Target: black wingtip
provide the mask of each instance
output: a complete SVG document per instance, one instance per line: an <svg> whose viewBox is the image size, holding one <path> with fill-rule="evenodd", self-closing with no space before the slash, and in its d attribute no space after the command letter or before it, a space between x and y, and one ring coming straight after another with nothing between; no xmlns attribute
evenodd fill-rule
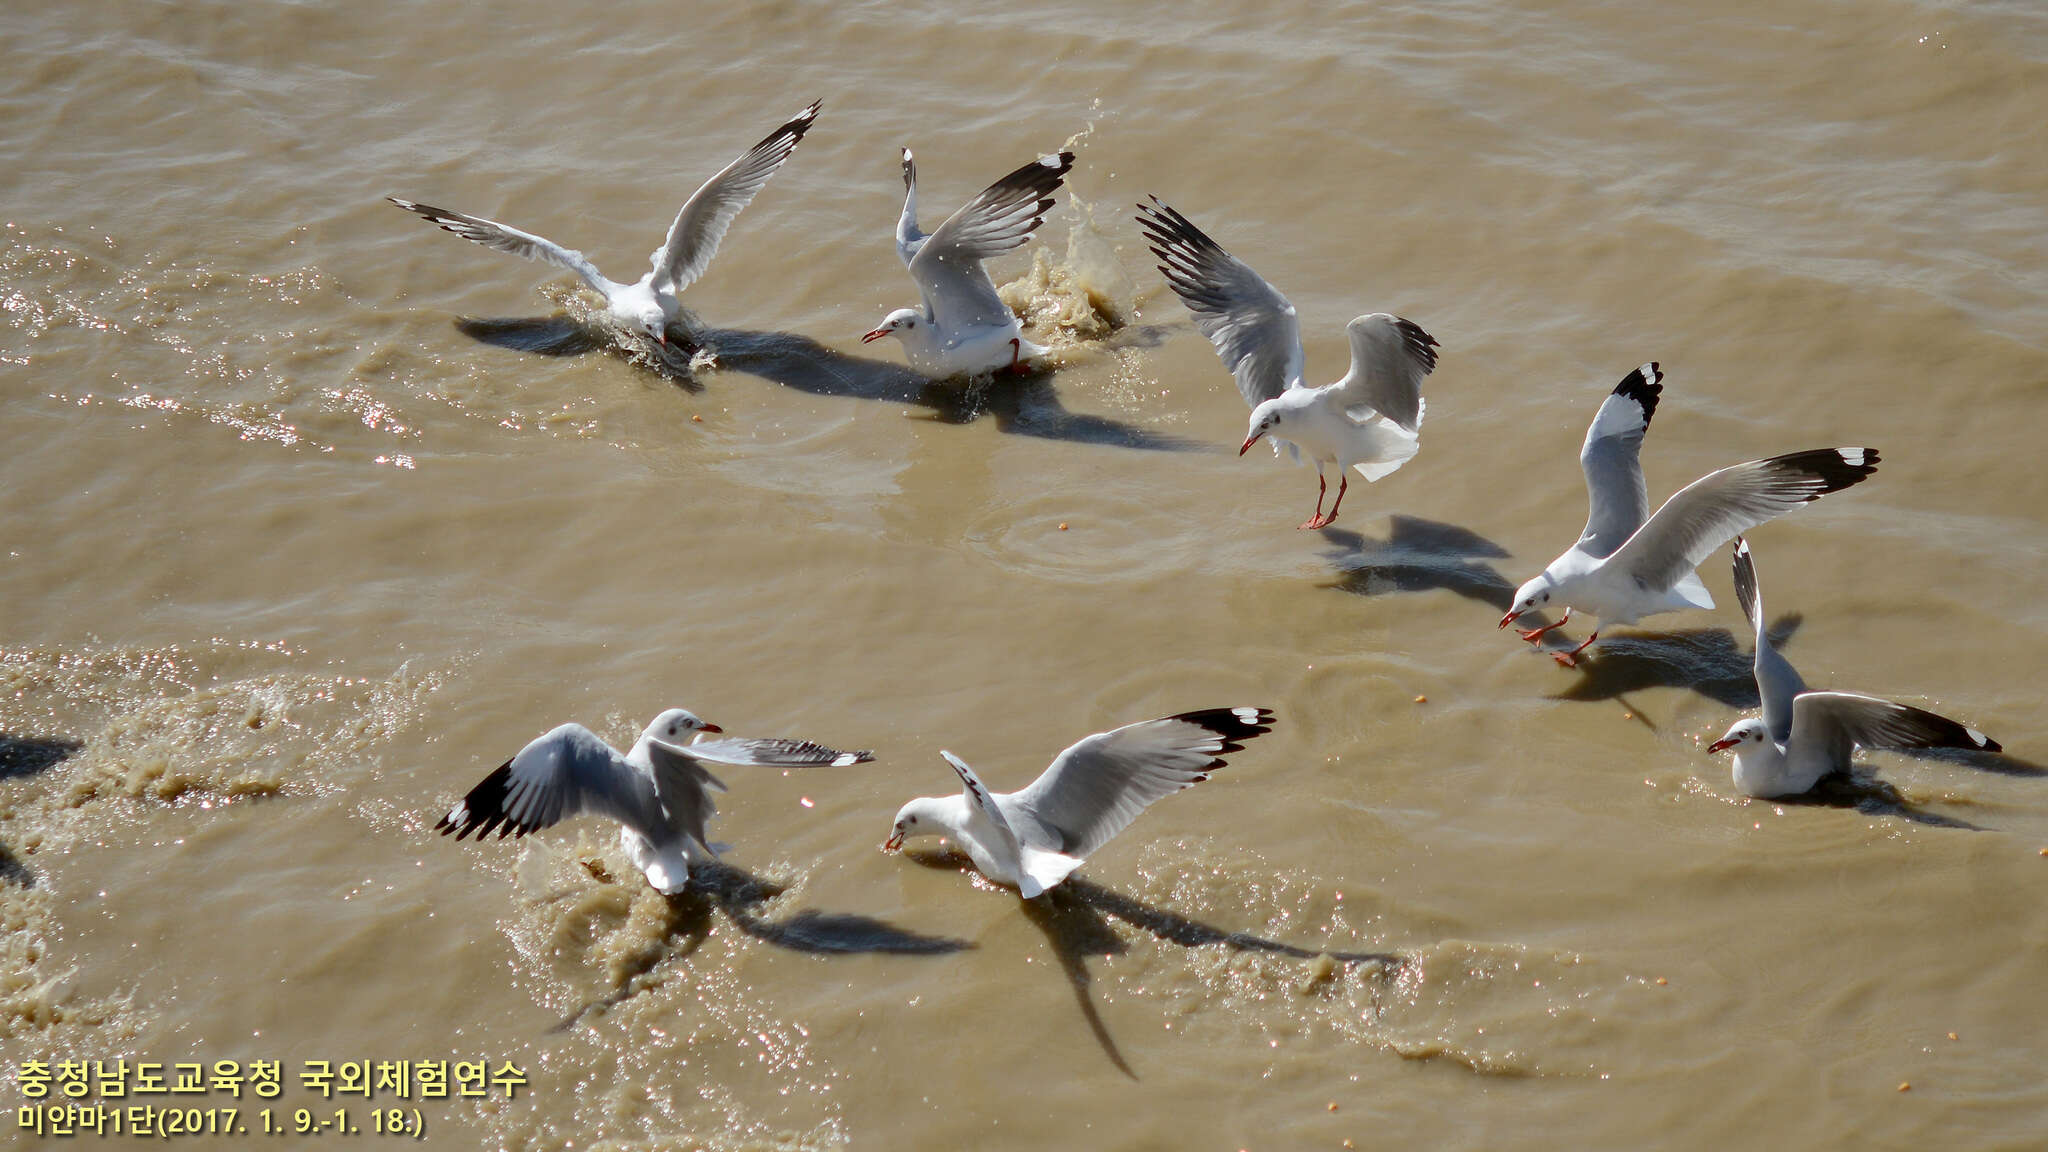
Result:
<svg viewBox="0 0 2048 1152"><path fill-rule="evenodd" d="M1271 731L1276 715L1270 709L1253 707L1207 709L1175 715L1167 719L1198 725L1222 739L1222 746L1217 752L1218 758L1217 764L1221 764L1220 756L1242 750L1243 742Z"/></svg>
<svg viewBox="0 0 2048 1152"><path fill-rule="evenodd" d="M511 776L511 764L509 760L471 789L460 804L441 817L433 829L443 835L453 834L457 840L467 839L473 832L480 840L502 824L500 838L516 829L508 819L504 808ZM522 836L526 829L517 827L516 832Z"/></svg>
<svg viewBox="0 0 2048 1152"><path fill-rule="evenodd" d="M1438 361L1439 342L1420 326L1403 317L1394 316L1394 324L1409 354L1422 364L1425 375L1433 371Z"/></svg>
<svg viewBox="0 0 2048 1152"><path fill-rule="evenodd" d="M1644 364L1633 370L1612 390L1612 394L1634 400L1642 409L1645 426L1652 420L1663 389L1663 375L1659 362L1652 361Z"/></svg>
<svg viewBox="0 0 2048 1152"><path fill-rule="evenodd" d="M1853 486L1874 473L1881 458L1877 450L1858 446L1795 452L1772 458L1771 462L1782 470L1800 474L1817 482L1817 487L1803 498L1809 502L1827 494Z"/></svg>
<svg viewBox="0 0 2048 1152"><path fill-rule="evenodd" d="M1746 618L1755 626L1758 620L1757 603L1757 584L1753 559L1745 537L1739 535L1735 538L1733 553L1733 581L1738 603Z"/></svg>

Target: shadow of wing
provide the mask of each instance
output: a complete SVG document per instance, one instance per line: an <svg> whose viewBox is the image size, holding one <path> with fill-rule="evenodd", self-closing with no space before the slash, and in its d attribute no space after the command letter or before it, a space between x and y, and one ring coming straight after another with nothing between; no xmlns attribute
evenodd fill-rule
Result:
<svg viewBox="0 0 2048 1152"><path fill-rule="evenodd" d="M1324 557L1341 575L1335 587L1356 595L1370 596L1444 589L1483 603L1496 610L1506 611L1515 589L1493 566L1482 561L1508 555L1499 545L1461 526L1401 515L1391 516L1389 536L1378 541L1355 531L1322 528L1322 537L1334 547Z"/></svg>
<svg viewBox="0 0 2048 1152"><path fill-rule="evenodd" d="M477 341L507 350L549 356L565 357L581 355L603 348L609 343L565 313L544 317L479 318L459 317L453 323L459 331Z"/></svg>
<svg viewBox="0 0 2048 1152"><path fill-rule="evenodd" d="M1829 807L1854 810L1869 815L1890 816L1925 825L1975 831L1987 831L1985 827L1911 804L1893 785L1881 779L1859 773L1832 775L1824 778L1809 792L1799 796L1776 798L1772 803L1794 806Z"/></svg>
<svg viewBox="0 0 2048 1152"><path fill-rule="evenodd" d="M0 780L23 778L41 773L78 753L84 746L82 742L64 737L33 737L0 732Z"/></svg>
<svg viewBox="0 0 2048 1152"><path fill-rule="evenodd" d="M783 921L769 921L751 916L742 910L729 907L724 909L745 934L789 950L815 954L866 954L941 955L973 949L973 942L949 937L921 935L870 917L843 913L827 913L806 909Z"/></svg>
<svg viewBox="0 0 2048 1152"><path fill-rule="evenodd" d="M792 333L710 329L705 335L720 365L811 394L893 402L925 409L933 420L950 424L966 424L990 415L1004 433L1148 450L1191 450L1204 446L1105 417L1071 413L1061 405L1048 372L969 385L932 380L899 364L846 355L809 338Z"/></svg>

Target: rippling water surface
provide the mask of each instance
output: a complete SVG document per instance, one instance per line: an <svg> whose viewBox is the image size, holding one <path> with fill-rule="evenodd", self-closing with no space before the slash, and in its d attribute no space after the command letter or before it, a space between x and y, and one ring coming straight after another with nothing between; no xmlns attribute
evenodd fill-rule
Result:
<svg viewBox="0 0 2048 1152"><path fill-rule="evenodd" d="M2048 1133L2048 721L2043 721L2048 397L2048 17L2026 3L1320 4L1294 14L1070 4L470 5L57 4L1 16L11 65L0 79L0 550L0 1047L11 1110L24 1060L511 1060L532 1080L518 1098L420 1103L440 1147L1730 1148L2033 1147ZM2011 756L1974 762L1875 755L1832 804L1743 801L1703 746L1756 701L1723 553L1702 567L1721 608L1617 629L1587 668L1565 672L1493 628L1511 590L1572 538L1585 504L1574 452L1601 394L1648 358L1669 374L1644 459L1654 497L1735 460L1826 444L1880 447L1875 478L1752 534L1776 634L1810 681L1933 706L2002 739ZM1239 443L1246 412L1220 363L1154 274L1128 206L1156 192L1290 295L1317 382L1340 374L1350 315L1396 310L1442 341L1419 457L1309 533L1310 474ZM446 805L542 729L573 719L620 743L671 704L746 734L796 734L881 755L853 771L733 771L717 833L734 851L680 899L654 894L594 822L479 847L430 834ZM903 799L949 789L941 746L1013 789L1081 734L1164 713L1232 703L1275 707L1281 722L1201 788L1159 804L1042 907L989 888L942 851L877 852ZM1008 297L1061 352L1057 373L974 385L926 382L860 334L916 295L892 249L902 144L917 147L926 224L1023 160L1067 144L1080 162L1037 243L998 266ZM570 279L429 229L382 201L393 194L494 217L565 242L627 279L696 183L815 97L824 115L687 296L713 352L693 370L616 353ZM279 1106L332 1108L293 1083Z"/></svg>

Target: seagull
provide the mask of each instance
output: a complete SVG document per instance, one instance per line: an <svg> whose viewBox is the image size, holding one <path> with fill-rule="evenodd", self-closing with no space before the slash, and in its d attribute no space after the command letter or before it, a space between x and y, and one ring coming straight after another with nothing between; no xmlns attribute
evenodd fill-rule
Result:
<svg viewBox="0 0 2048 1152"><path fill-rule="evenodd" d="M1413 322L1384 312L1355 317L1347 325L1352 365L1342 380L1319 388L1306 386L1297 311L1281 293L1180 214L1153 195L1151 205L1138 205L1138 219L1164 276L1232 372L1252 413L1240 456L1266 435L1310 456L1318 469L1319 493L1315 516L1298 527L1316 530L1334 522L1354 466L1370 483L1394 472L1417 452L1424 407L1419 388L1437 362L1437 341ZM1327 516L1321 509L1328 490L1323 466L1337 464L1341 489Z"/></svg>
<svg viewBox="0 0 2048 1152"><path fill-rule="evenodd" d="M1981 732L1922 709L1855 693L1807 690L1801 676L1768 640L1753 559L1747 541L1738 535L1734 552L1734 581L1737 597L1756 634L1754 673L1762 703L1762 717L1741 720L1707 748L1710 753L1734 748L1733 782L1738 791L1753 797L1766 798L1803 794L1828 775L1848 772L1855 747L1894 749L1953 748L1997 753L2002 745Z"/></svg>
<svg viewBox="0 0 2048 1152"><path fill-rule="evenodd" d="M916 168L910 148L901 150L906 197L896 232L897 251L920 289L923 307L897 309L861 338L864 344L892 335L901 340L912 367L940 377L989 373L999 369L1023 371L1023 362L1045 354L1049 350L1024 338L1017 316L1001 301L982 261L1020 247L1039 226L1076 157L1070 150L1044 156L1004 176L954 213L929 235L919 231L916 221Z"/></svg>
<svg viewBox="0 0 2048 1152"><path fill-rule="evenodd" d="M681 316L677 296L704 273L732 222L790 156L816 118L821 102L814 102L703 184L685 203L672 224L663 245L650 255L651 270L634 284L621 284L604 277L585 255L540 237L490 220L393 197L387 200L458 236L492 249L553 264L575 273L605 298L610 317L666 347L668 329Z"/></svg>
<svg viewBox="0 0 2048 1152"><path fill-rule="evenodd" d="M1711 609L1715 604L1694 568L1727 540L1806 503L1856 484L1874 472L1880 458L1877 450L1857 447L1808 450L1738 464L1710 473L1673 495L1646 522L1647 492L1638 453L1662 390L1663 375L1657 361L1636 368L1615 387L1596 413L1580 453L1591 509L1580 540L1519 589L1499 626L1504 628L1525 614L1555 605L1566 606L1564 616L1552 624L1518 632L1531 643L1567 622L1574 607L1596 616L1605 624L1630 624L1644 616L1691 607ZM1553 654L1566 667L1600 636L1597 628L1577 649Z"/></svg>
<svg viewBox="0 0 2048 1152"><path fill-rule="evenodd" d="M721 733L723 729L677 707L658 714L624 756L582 725L566 723L538 737L477 785L433 827L462 840L474 832L480 841L492 831L518 836L552 826L564 818L585 813L609 817L621 824L621 845L652 886L667 895L680 892L687 884L689 864L708 862L727 846L710 844L705 837L707 820L716 813L709 793L728 789L703 763L792 767L819 765L845 766L873 760L872 751L841 752L803 740L735 738L680 744L691 733Z"/></svg>
<svg viewBox="0 0 2048 1152"><path fill-rule="evenodd" d="M1203 781L1248 739L1269 732L1275 714L1261 707L1207 709L1136 723L1086 737L1063 751L1033 784L1015 793L991 793L971 767L948 751L940 752L963 781L963 795L915 798L901 808L884 850L894 852L911 836L951 835L968 853L977 868L992 881L1018 888L1024 898L1033 898L1054 887L1154 801Z"/></svg>

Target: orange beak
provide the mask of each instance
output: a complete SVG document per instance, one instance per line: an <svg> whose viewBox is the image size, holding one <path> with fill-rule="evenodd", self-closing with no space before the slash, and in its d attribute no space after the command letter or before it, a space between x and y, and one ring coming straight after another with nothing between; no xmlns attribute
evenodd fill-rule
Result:
<svg viewBox="0 0 2048 1152"><path fill-rule="evenodd" d="M1503 616L1499 623L1498 627L1504 629L1522 614L1520 610L1511 610Z"/></svg>
<svg viewBox="0 0 2048 1152"><path fill-rule="evenodd" d="M1239 454L1241 456L1245 454L1253 444L1257 442L1263 435L1263 431L1259 432L1255 432L1248 436L1241 446Z"/></svg>
<svg viewBox="0 0 2048 1152"><path fill-rule="evenodd" d="M906 837L901 830L896 830L888 839L883 846L884 852L894 852L900 850Z"/></svg>
<svg viewBox="0 0 2048 1152"><path fill-rule="evenodd" d="M870 331L863 336L861 340L863 344L870 343L893 333L890 329L883 328Z"/></svg>
<svg viewBox="0 0 2048 1152"><path fill-rule="evenodd" d="M708 722L704 722L701 727L701 731L708 733L718 734L723 733L722 727Z"/></svg>
<svg viewBox="0 0 2048 1152"><path fill-rule="evenodd" d="M1707 751L1711 753L1719 752L1735 745L1740 742L1739 738L1725 738L1714 742L1708 746Z"/></svg>

